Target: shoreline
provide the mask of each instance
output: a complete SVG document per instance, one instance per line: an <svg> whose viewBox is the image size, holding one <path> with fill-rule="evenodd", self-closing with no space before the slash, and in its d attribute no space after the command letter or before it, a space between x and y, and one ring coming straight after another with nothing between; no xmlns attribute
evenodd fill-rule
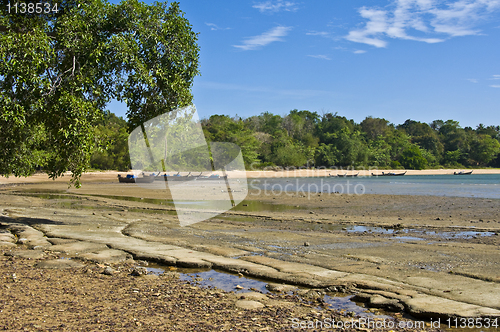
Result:
<svg viewBox="0 0 500 332"><path fill-rule="evenodd" d="M423 176L446 175L452 175L456 172L465 171L470 171L470 169L439 169L417 170L379 170L375 169L361 170L329 169L322 169L318 170L308 169L290 170L272 171L268 170L264 171L243 171L227 172L229 178L239 178L243 177L250 178L286 178L309 177L325 177L348 174L346 175L358 174L359 177L372 176L372 174L382 175L382 172L389 173L401 173L406 172L406 176ZM8 177L0 176L0 185L11 184L15 184L49 182L69 182L72 173L67 172L62 176L54 180L50 179L47 174L43 173L34 174L28 177L18 177L12 176ZM120 175L125 175L133 172L109 171L93 171L84 173L81 178L82 182L91 182L115 179ZM500 169L472 169L472 175L500 174ZM221 171L212 173L222 175Z"/></svg>

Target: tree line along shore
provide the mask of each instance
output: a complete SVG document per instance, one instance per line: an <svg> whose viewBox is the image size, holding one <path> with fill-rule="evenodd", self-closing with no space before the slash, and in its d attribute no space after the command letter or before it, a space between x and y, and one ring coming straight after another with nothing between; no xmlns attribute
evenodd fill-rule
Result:
<svg viewBox="0 0 500 332"><path fill-rule="evenodd" d="M407 169L417 170L446 168L450 169L500 167L500 126L479 124L476 128L460 126L459 122L452 120L435 120L428 124L408 119L402 124L396 125L383 118L368 117L359 123L338 114L327 113L321 116L316 112L293 110L284 116L276 115L267 112L246 118L215 115L200 121L207 141L220 142L231 142L240 146L247 170L271 169L308 167L342 169L354 168ZM128 125L126 120L106 111L103 119L96 129L98 139L101 149L91 156L90 167L97 170L116 170L125 171L130 168L128 149Z"/></svg>

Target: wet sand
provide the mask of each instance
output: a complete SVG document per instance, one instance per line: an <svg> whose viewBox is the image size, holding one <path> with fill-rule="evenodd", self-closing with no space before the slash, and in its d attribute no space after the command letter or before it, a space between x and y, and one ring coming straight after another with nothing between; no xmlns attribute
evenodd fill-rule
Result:
<svg viewBox="0 0 500 332"><path fill-rule="evenodd" d="M500 312L500 257L498 249L500 244L500 201L494 199L385 195L345 195L333 194L268 196L250 191L246 201L223 215L186 227L179 227L172 205L167 200L163 204L149 199L170 198L163 192L138 188L134 185L116 183L116 175L110 173L85 178L81 189L68 188L66 182L54 181L5 187L0 188L2 223L27 225L50 237L104 243L114 249L129 252L136 258L149 258L169 265L219 268L293 284L342 289L357 294L370 305L377 306L376 300L382 298L382 306L428 318L443 316L498 317ZM164 247L144 251L144 243ZM136 201L110 196L137 197ZM51 191L58 196L48 196Z"/></svg>

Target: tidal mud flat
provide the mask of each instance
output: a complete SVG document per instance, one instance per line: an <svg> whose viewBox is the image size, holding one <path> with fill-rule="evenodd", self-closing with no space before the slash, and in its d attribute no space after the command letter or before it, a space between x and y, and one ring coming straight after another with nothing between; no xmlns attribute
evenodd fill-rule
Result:
<svg viewBox="0 0 500 332"><path fill-rule="evenodd" d="M418 196L320 194L310 195L266 195L251 191L243 203L222 215L187 227L179 227L173 206L166 194L152 190L142 190L132 184L121 184L104 179L95 178L85 181L81 189L69 189L64 182L42 182L1 188L1 221L4 232L0 239L7 250L15 250L13 242L20 242L32 250L62 253L65 257L106 264L118 264L131 258L152 261L175 267L215 268L280 283L310 287L326 291L356 294L356 300L366 302L367 307L380 307L396 312L408 313L417 318L475 317L490 318L500 317L500 234L499 200L491 199Z"/></svg>

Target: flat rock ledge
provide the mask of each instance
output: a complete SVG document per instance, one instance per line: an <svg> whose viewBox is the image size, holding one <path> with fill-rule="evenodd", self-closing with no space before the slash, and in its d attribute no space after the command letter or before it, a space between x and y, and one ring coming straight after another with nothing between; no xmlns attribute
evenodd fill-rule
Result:
<svg viewBox="0 0 500 332"><path fill-rule="evenodd" d="M16 257L28 259L40 259L45 257L47 255L41 250L14 250L16 251L11 251L4 254L7 256Z"/></svg>
<svg viewBox="0 0 500 332"><path fill-rule="evenodd" d="M205 251L198 251L124 235L117 229L95 231L91 229L76 229L69 225L57 225L39 224L36 229L17 223L7 224L9 231L17 235L17 239L24 239L22 243L33 249L41 249L62 252L84 259L107 262L124 260L132 256L136 259L143 259L181 267L193 267L214 268L283 283L326 289L341 289L351 293L364 293L368 295L358 294L358 300L362 298L371 306L396 311L405 311L416 317L434 318L441 317L500 317L500 284L471 279L463 276L445 276L451 280L465 286L463 293L452 294L444 292L439 288L448 287L449 280L438 281L413 278L409 284L384 278L358 273L348 273L324 268L308 264L283 261L263 256L244 256L236 258L226 258L227 252L213 248L199 248ZM80 267L84 265L72 259L59 259L39 262L36 266L44 268L65 268ZM250 309L264 306L259 298L239 300L236 305L241 308ZM55 237L74 240L54 240ZM6 219L2 219L3 224L6 225ZM50 243L46 236L52 237ZM288 291L287 287L283 287L283 291Z"/></svg>
<svg viewBox="0 0 500 332"><path fill-rule="evenodd" d="M265 307L265 305L257 301L249 300L237 300L235 304L237 308L245 309L248 310L257 309Z"/></svg>
<svg viewBox="0 0 500 332"><path fill-rule="evenodd" d="M65 259L56 259L54 260L45 260L38 262L35 266L39 268L50 269L62 269L77 268L81 268L85 266L85 264L73 260Z"/></svg>

